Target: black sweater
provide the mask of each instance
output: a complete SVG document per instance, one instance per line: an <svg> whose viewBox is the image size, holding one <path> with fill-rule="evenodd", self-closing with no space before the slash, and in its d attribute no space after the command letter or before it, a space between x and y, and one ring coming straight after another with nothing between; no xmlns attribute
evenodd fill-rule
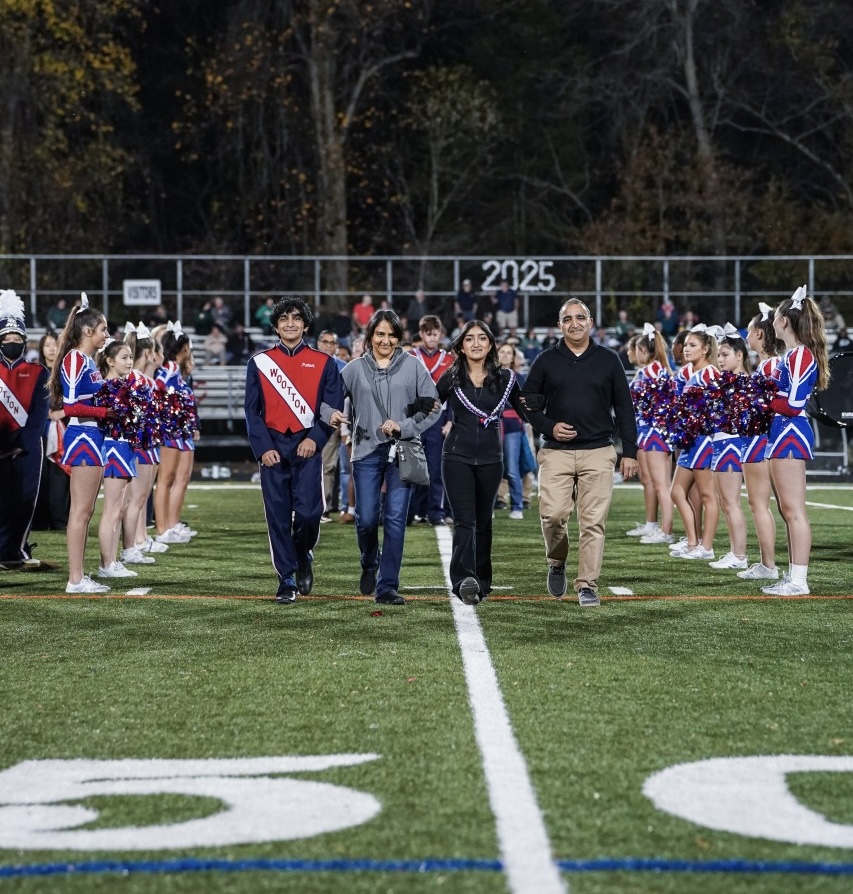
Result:
<svg viewBox="0 0 853 894"><path fill-rule="evenodd" d="M467 409L457 396L453 387L452 372L450 368L440 378L437 385L440 401L447 401L453 416L452 427L444 442L442 458L472 465L481 465L503 462L500 418L486 426L482 425L482 419ZM509 370L501 369L499 384L492 389L486 386L476 390L468 378L461 389L467 399L475 406L487 414L491 414L497 406L509 382ZM510 393L508 403L521 415L525 413L520 400L521 392L516 381Z"/></svg>
<svg viewBox="0 0 853 894"><path fill-rule="evenodd" d="M615 352L592 342L583 354L576 356L561 339L557 345L540 353L533 362L522 393L529 407L525 414L535 430L543 434L546 448L574 450L591 449L612 445L617 429L621 438L623 456L634 459L637 455L637 430L633 404L623 366ZM558 421L572 425L578 434L574 439L564 442L553 440L553 428Z"/></svg>

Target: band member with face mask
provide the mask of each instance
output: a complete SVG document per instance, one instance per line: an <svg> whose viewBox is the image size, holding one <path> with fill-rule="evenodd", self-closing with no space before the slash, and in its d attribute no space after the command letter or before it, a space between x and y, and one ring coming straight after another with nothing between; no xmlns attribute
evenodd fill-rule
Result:
<svg viewBox="0 0 853 894"><path fill-rule="evenodd" d="M38 496L43 456L43 437L49 405L46 387L49 372L42 364L28 362L25 358L26 334L23 303L13 290L5 290L0 293L0 494L0 564L11 567L32 559L27 541Z"/></svg>

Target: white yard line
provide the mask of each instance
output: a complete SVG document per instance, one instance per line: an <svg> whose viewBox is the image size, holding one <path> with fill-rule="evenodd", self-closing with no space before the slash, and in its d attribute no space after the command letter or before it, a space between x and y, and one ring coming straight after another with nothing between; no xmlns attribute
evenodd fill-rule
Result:
<svg viewBox="0 0 853 894"><path fill-rule="evenodd" d="M452 596L451 602L463 663L477 742L481 754L490 803L495 818L499 846L509 889L514 894L566 894L568 887L560 876L525 761L514 735L476 610ZM448 588L452 533L446 528L437 527L435 531Z"/></svg>
<svg viewBox="0 0 853 894"><path fill-rule="evenodd" d="M614 587L609 587L610 592L615 595L623 595L625 596L634 595L633 591L629 588L616 586Z"/></svg>
<svg viewBox="0 0 853 894"><path fill-rule="evenodd" d="M818 503L816 502L806 501L806 505L818 508L833 509L837 509L849 511L853 511L853 506L844 506L832 504Z"/></svg>

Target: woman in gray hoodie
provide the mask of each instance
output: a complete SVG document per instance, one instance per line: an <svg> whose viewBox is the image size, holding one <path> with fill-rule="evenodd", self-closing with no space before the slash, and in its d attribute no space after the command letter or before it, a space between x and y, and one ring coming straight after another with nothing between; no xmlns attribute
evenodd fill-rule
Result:
<svg viewBox="0 0 853 894"><path fill-rule="evenodd" d="M352 472L355 490L355 524L361 559L360 592L364 595L375 594L376 603L398 605L406 602L399 592L399 580L411 487L400 479L396 458L396 440L416 438L438 420L440 407L435 386L424 365L399 347L403 332L399 318L392 310L378 310L365 329L365 354L349 363L341 372L350 415L335 410L329 422L334 426L349 421L352 433ZM385 490L383 517L384 536L381 551L379 544L380 502L384 484Z"/></svg>

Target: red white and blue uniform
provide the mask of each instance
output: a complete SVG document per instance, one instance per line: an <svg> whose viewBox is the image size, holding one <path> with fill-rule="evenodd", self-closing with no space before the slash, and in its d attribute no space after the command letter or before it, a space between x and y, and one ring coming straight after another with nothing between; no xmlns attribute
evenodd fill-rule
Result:
<svg viewBox="0 0 853 894"><path fill-rule="evenodd" d="M193 396L191 387L182 376L179 364L174 361L168 361L165 366L158 369L155 374L155 381L158 388L165 391L172 387L175 391L186 395ZM163 446L183 451L191 451L195 450L193 440L189 437L178 437L178 438L164 440Z"/></svg>
<svg viewBox="0 0 853 894"><path fill-rule="evenodd" d="M746 439L741 458L744 464L763 462L766 458L766 453L768 442L768 434L759 434ZM762 376L772 378L780 358L774 356L762 361L753 373L754 377Z"/></svg>
<svg viewBox="0 0 853 894"><path fill-rule="evenodd" d="M104 465L104 478L129 479L137 476L134 452L127 440L123 438L116 439L105 435L102 450Z"/></svg>
<svg viewBox="0 0 853 894"><path fill-rule="evenodd" d="M312 551L319 537L320 519L324 510L322 451L331 433L331 428L319 418L321 403L339 411L343 406L342 382L335 359L301 341L293 350L280 343L268 350L256 353L247 364L244 408L250 445L259 464L262 492L273 566L279 578L279 595L285 588L295 586L294 574L313 560ZM296 450L305 438L313 439L317 449L311 457L299 457ZM278 451L282 461L269 468L259 461L270 450Z"/></svg>
<svg viewBox="0 0 853 894"><path fill-rule="evenodd" d="M638 447L648 452L661 452L672 453L672 448L666 441L664 432L637 417L638 435ZM632 383L632 390L637 391L644 381L658 381L662 376L669 374L666 366L658 361L654 361L639 370Z"/></svg>
<svg viewBox="0 0 853 894"><path fill-rule="evenodd" d="M809 349L803 345L799 345L784 353L773 374L779 389L771 405L775 414L772 419L766 455L767 459L792 458L805 460L813 458L814 434L806 413L806 405L814 390L818 376L817 362Z"/></svg>
<svg viewBox="0 0 853 894"><path fill-rule="evenodd" d="M677 461L677 465L690 469L710 469L713 456L712 432L708 431L700 433L689 449L682 452ZM715 367L710 365L701 369L692 371L682 390L692 387L707 388L719 378L721 372Z"/></svg>
<svg viewBox="0 0 853 894"><path fill-rule="evenodd" d="M434 524L440 524L450 514L449 507L445 507L445 498L442 474L442 454L444 442L443 428L448 420L447 410L443 408L437 423L428 428L421 436L428 467L430 482L428 486L413 488L408 512L410 518L414 515L419 515ZM453 363L454 357L442 348L431 353L421 348L416 348L411 353L425 366L435 384Z"/></svg>
<svg viewBox="0 0 853 894"><path fill-rule="evenodd" d="M157 465L160 461L160 454L159 447L145 448L147 449L137 448L134 451L134 455L137 466L142 465ZM143 382L152 393L157 386L153 378L135 369L128 375L130 380Z"/></svg>
<svg viewBox="0 0 853 894"><path fill-rule="evenodd" d="M49 374L47 369L40 364L28 362L24 357L11 361L0 355L0 496L0 562L19 562L30 557L27 550L27 538L30 530L38 496L43 455L42 437L48 414L49 400L46 385Z"/></svg>
<svg viewBox="0 0 853 894"><path fill-rule="evenodd" d="M106 417L109 411L107 407L95 407L92 400L104 381L92 357L74 348L62 360L60 370L64 411L69 420L65 433L62 463L70 467L83 466L104 466L102 452L104 437L98 426L98 420Z"/></svg>

